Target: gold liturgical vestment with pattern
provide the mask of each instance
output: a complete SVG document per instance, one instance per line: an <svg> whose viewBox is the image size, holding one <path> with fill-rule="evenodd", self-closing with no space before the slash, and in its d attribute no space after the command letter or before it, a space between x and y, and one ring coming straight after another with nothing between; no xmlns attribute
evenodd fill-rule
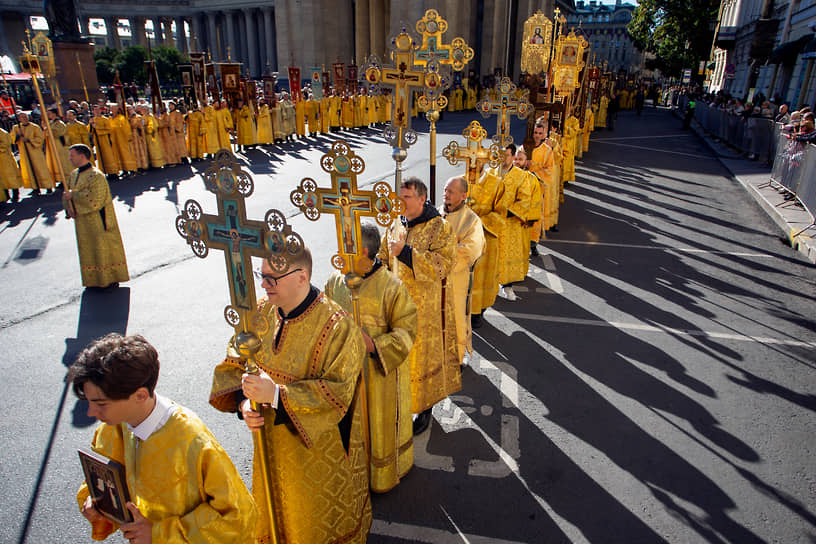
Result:
<svg viewBox="0 0 816 544"><path fill-rule="evenodd" d="M419 223L408 222L406 245L411 247L412 267L398 260L396 273L406 286L417 308L418 331L414 345L409 355L412 401L412 413L421 413L449 395L461 389L460 361L457 354L455 315L452 291L446 280L456 261L456 239L449 225L427 201L423 216L428 216L428 209L432 210L432 217ZM391 230L385 234L378 256L385 265L393 266L389 249Z"/></svg>
<svg viewBox="0 0 816 544"><path fill-rule="evenodd" d="M366 378L367 382L368 420L370 435L370 488L376 492L386 492L395 487L413 466L413 456L410 372L406 361L417 333L417 309L405 286L385 267L379 266L363 280L359 290L359 305L361 326L374 342L376 353L367 357ZM335 273L327 282L325 293L350 313L352 309L351 293L341 274Z"/></svg>
<svg viewBox="0 0 816 544"><path fill-rule="evenodd" d="M144 516L152 522L152 542L166 544L244 544L254 530L257 514L253 500L239 474L227 454L209 430L193 412L178 406L166 423L143 441L135 437L124 422L114 427L103 423L96 430L92 443L93 450L122 464L125 468L129 493L132 501ZM103 540L117 530L118 526L104 519L93 524L92 535L93 540ZM89 494L84 482L76 495L81 508Z"/></svg>
<svg viewBox="0 0 816 544"><path fill-rule="evenodd" d="M116 282L124 282L129 280L128 268L122 241L115 213L109 186L103 173L92 166L82 172L76 169L70 174L67 186L73 193L72 202L77 215L74 219L83 287L105 287Z"/></svg>
<svg viewBox="0 0 816 544"><path fill-rule="evenodd" d="M529 173L514 166L502 178L503 189L500 198L496 201L495 209L505 220L504 232L498 237L499 263L499 277L501 285L522 281L526 277L529 266L528 256L529 252L529 230L523 225L529 216L532 199L531 190L532 186L528 179ZM499 169L490 169L486 175L499 176Z"/></svg>
<svg viewBox="0 0 816 544"><path fill-rule="evenodd" d="M358 327L339 305L320 293L303 313L290 319L282 319L276 307L263 298L258 309L270 322L269 330L262 338L262 347L257 356L257 364L280 386L279 409L263 408L266 423L264 427L270 451L269 467L273 493L272 503L281 544L364 543L372 521L365 448L363 442L363 418L358 391L365 349ZM215 368L210 403L220 411L237 412L236 392L240 389L244 365L230 342L226 359ZM259 451L256 446L253 461L253 493L259 512L255 543L262 544L271 542L271 526L265 509L266 498L258 460Z"/></svg>
<svg viewBox="0 0 816 544"><path fill-rule="evenodd" d="M479 217L482 223L485 239L485 250L481 259L477 262L473 272L473 284L471 298L471 314L479 314L494 304L499 288L499 263L498 238L504 234L506 218L495 210L496 203L503 197L504 185L499 177L487 170L476 184L471 186L470 193L472 200L470 207Z"/></svg>

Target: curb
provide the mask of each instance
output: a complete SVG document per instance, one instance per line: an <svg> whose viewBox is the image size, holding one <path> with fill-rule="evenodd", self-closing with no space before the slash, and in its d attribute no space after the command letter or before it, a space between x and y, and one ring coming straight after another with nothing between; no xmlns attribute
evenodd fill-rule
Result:
<svg viewBox="0 0 816 544"><path fill-rule="evenodd" d="M720 163L740 184L754 199L779 228L783 235L784 240L796 251L803 255L811 264L816 264L816 241L806 233L801 234L793 238L794 234L805 227L793 226L780 211L779 206L786 203L780 196L777 203L772 202L754 185L748 182L739 175L735 173L732 169L723 159L740 160L740 155L729 156L719 151L701 129L696 119L692 119L690 129L715 155ZM682 119L677 109L672 109L672 113L675 118ZM816 233L815 227L806 232ZM778 194L774 190L774 195Z"/></svg>

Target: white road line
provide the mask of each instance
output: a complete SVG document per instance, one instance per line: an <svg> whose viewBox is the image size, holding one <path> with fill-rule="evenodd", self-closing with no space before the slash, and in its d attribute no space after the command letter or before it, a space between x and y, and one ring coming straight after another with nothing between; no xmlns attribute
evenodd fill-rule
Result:
<svg viewBox="0 0 816 544"><path fill-rule="evenodd" d="M515 312L500 312L508 318L536 321L542 321L563 324L618 328L616 329L642 332L663 333L686 336L694 336L737 341L756 342L771 345L783 345L797 347L816 348L816 342L808 342L747 335L708 331L679 329L667 327L660 327L639 323L631 323L586 319L570 318Z"/></svg>
<svg viewBox="0 0 816 544"><path fill-rule="evenodd" d="M595 142L602 143L606 143L609 145L613 145L651 151L661 153L680 155L690 157L697 159L705 159L718 161L718 158L709 156L687 153L667 150L635 145L606 142L602 140L595 140Z"/></svg>
<svg viewBox="0 0 816 544"><path fill-rule="evenodd" d="M716 254L745 257L754 257L775 258L778 256L770 253L756 253L725 251L709 250L694 248L675 248L667 246L655 245L647 245L627 244L603 242L575 240L564 240L549 239L539 244L545 247L550 244L561 244L582 245L612 247L635 249L648 249L672 252L703 254Z"/></svg>
<svg viewBox="0 0 816 544"><path fill-rule="evenodd" d="M677 139L681 135L675 134L669 135L663 135L649 136L635 137L637 136L629 137L601 138L595 138L590 141L592 142L599 141L603 142L612 141L629 140L650 139L648 140L659 138L673 138Z"/></svg>
<svg viewBox="0 0 816 544"><path fill-rule="evenodd" d="M372 521L371 534L403 539L414 542L420 542L432 544L444 544L461 542L464 537L472 544L525 544L520 542L469 534L458 535L449 531L422 526L391 522L376 519Z"/></svg>

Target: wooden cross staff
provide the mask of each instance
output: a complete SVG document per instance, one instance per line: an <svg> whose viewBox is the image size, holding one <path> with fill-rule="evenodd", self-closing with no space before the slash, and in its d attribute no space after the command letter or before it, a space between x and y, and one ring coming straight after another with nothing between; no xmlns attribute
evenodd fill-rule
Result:
<svg viewBox="0 0 816 544"><path fill-rule="evenodd" d="M487 164L492 168L498 167L502 159L502 149L497 143L493 143L489 148L482 147L482 142L487 138L487 132L475 119L462 133L467 143L466 147L462 147L455 141L451 141L443 150L443 154L450 164L455 166L461 161L466 161L466 178L470 187L478 181L479 173L483 165Z"/></svg>
<svg viewBox="0 0 816 544"><path fill-rule="evenodd" d="M205 187L217 196L218 214L204 214L199 203L193 199L187 201L182 212L176 219L176 229L198 257L205 258L211 248L224 252L231 302L224 310L224 318L235 330L234 347L246 360L246 373L259 374L255 355L262 347L260 338L268 332L270 325L266 317L258 312L251 257L264 257L274 270L281 272L289 268L289 260L301 252L304 246L302 238L287 224L285 216L278 210L268 210L263 221L247 219L245 199L253 193L254 185L252 178L237 164L230 150L222 149L217 152L212 165L204 175ZM259 459L267 498L266 507L274 528L273 496L268 464L268 446L263 429L252 432L260 451ZM253 400L252 410L260 410Z"/></svg>
<svg viewBox="0 0 816 544"><path fill-rule="evenodd" d="M520 100L514 100L514 95L517 88L508 77L503 77L496 88L500 99L493 101L486 97L477 104L477 109L485 119L492 114L497 115L497 131L492 140L503 148L514 142L510 132L510 119L513 113L520 119L525 119L534 108L527 99L529 91L525 90Z"/></svg>

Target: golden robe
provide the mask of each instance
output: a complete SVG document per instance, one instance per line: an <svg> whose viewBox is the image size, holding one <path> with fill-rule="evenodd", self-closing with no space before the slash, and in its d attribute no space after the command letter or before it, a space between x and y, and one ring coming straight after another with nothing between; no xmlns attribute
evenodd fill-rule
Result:
<svg viewBox="0 0 816 544"><path fill-rule="evenodd" d="M132 501L144 516L152 522L152 542L171 544L243 544L254 530L257 517L255 503L226 452L202 421L192 412L178 405L165 424L142 442L127 428L127 423L111 426L103 423L96 429L92 443L93 450L125 466L128 490ZM112 522L105 519L92 524L92 539L104 540L119 528ZM87 486L84 482L76 496L81 508L89 494Z"/></svg>
<svg viewBox="0 0 816 544"><path fill-rule="evenodd" d="M352 128L354 125L354 106L353 99L348 97L344 97L341 103L341 123L344 128Z"/></svg>
<svg viewBox="0 0 816 544"><path fill-rule="evenodd" d="M504 233L506 218L495 210L495 205L503 196L504 186L500 178L496 175L486 172L476 184L471 185L470 192L471 201L470 207L479 217L482 223L485 240L485 250L482 258L478 260L473 272L473 284L471 298L471 314L480 314L485 309L493 305L499 290L499 262L498 237Z"/></svg>
<svg viewBox="0 0 816 544"><path fill-rule="evenodd" d="M330 128L331 110L332 101L330 97L326 96L320 100L320 130L323 134L328 133Z"/></svg>
<svg viewBox="0 0 816 544"><path fill-rule="evenodd" d="M23 182L20 170L12 152L12 146L13 140L11 135L0 127L0 189L10 190L19 188L23 186Z"/></svg>
<svg viewBox="0 0 816 544"><path fill-rule="evenodd" d="M139 114L133 114L130 118L134 154L137 164L137 168L145 170L149 167L149 161L147 151L147 145L145 135L145 131L144 118Z"/></svg>
<svg viewBox="0 0 816 544"><path fill-rule="evenodd" d="M422 216L407 223L406 247L403 258L410 258L411 266L395 255L396 271L389 250L390 237L396 235L393 230L386 231L378 256L403 281L417 307L419 327L414 345L409 355L413 413L420 413L430 408L437 402L461 389L460 363L456 343L456 321L452 292L447 279L455 263L456 255L456 239L450 226L427 202Z"/></svg>
<svg viewBox="0 0 816 544"><path fill-rule="evenodd" d="M595 127L606 128L606 123L607 113L609 100L606 96L602 96L600 100L600 104L598 114L595 119Z"/></svg>
<svg viewBox="0 0 816 544"><path fill-rule="evenodd" d="M564 187L562 170L563 172L563 152L562 139L559 133L553 132L550 137L553 146L554 164L553 179L558 191L558 200L559 204L564 202L563 191ZM558 222L558 210L560 206L557 206L554 218L556 225Z"/></svg>
<svg viewBox="0 0 816 544"><path fill-rule="evenodd" d="M384 267L377 265L376 269L365 277L359 289L359 304L361 327L372 339L377 353L367 356L366 383L370 448L370 489L376 492L385 492L395 487L413 466L413 428L411 414L411 387L409 366L405 364L417 333L417 310L404 284ZM326 294L351 314L353 310L350 291L340 273L335 273L326 284Z"/></svg>
<svg viewBox="0 0 816 544"><path fill-rule="evenodd" d="M158 117L158 131L159 141L163 154L165 164L170 165L180 164L181 158L180 154L176 148L175 134L172 124L172 120L168 111Z"/></svg>
<svg viewBox="0 0 816 544"><path fill-rule="evenodd" d="M21 176L25 187L33 189L54 189L55 185L48 167L43 149L44 137L42 128L30 122L25 125L18 124L13 126L10 133L11 139L17 143ZM19 141L17 136L28 138L27 142Z"/></svg>
<svg viewBox="0 0 816 544"><path fill-rule="evenodd" d="M265 145L273 143L274 137L272 127L271 113L267 104L263 104L259 107L259 111L257 119L257 143Z"/></svg>
<svg viewBox="0 0 816 544"><path fill-rule="evenodd" d="M499 267L499 280L502 285L521 281L526 277L529 266L529 230L524 225L531 211L532 196L531 192L532 186L529 179L529 173L514 166L502 177L501 197L496 201L495 210L505 219L504 230L498 237ZM499 169L488 169L488 175L499 176Z"/></svg>
<svg viewBox="0 0 816 544"><path fill-rule="evenodd" d="M67 135L69 147L78 144L82 144L90 146L89 127L83 123L76 120L67 124Z"/></svg>
<svg viewBox="0 0 816 544"><path fill-rule="evenodd" d="M174 152L178 158L178 162L181 162L181 158L187 157L184 116L179 110L175 110L170 113L170 129L171 139L174 143Z"/></svg>
<svg viewBox="0 0 816 544"><path fill-rule="evenodd" d="M316 134L321 131L320 122L320 107L321 103L313 98L309 98L305 103L305 109L308 126L308 130L310 134Z"/></svg>
<svg viewBox="0 0 816 544"><path fill-rule="evenodd" d="M114 127L113 120L108 117L101 116L92 118L92 132L97 150L97 158L99 163L98 168L106 174L117 175L122 168L114 144Z"/></svg>
<svg viewBox="0 0 816 544"><path fill-rule="evenodd" d="M367 101L368 109L368 115L367 124L372 125L377 123L379 119L379 110L381 106L381 101L379 96L372 96L374 95L368 97Z"/></svg>
<svg viewBox="0 0 816 544"><path fill-rule="evenodd" d="M562 174L564 182L575 181L575 160L578 138L580 131L580 125L578 119L571 114L564 125L563 142L563 169Z"/></svg>
<svg viewBox="0 0 816 544"><path fill-rule="evenodd" d="M82 280L82 285L86 287L105 287L116 282L125 282L129 280L126 258L108 184L103 173L92 166L82 172L75 168L67 183L67 188L73 192L72 203L77 215L74 219Z"/></svg>
<svg viewBox="0 0 816 544"><path fill-rule="evenodd" d="M201 111L195 110L187 113L187 146L188 156L192 158L202 158L206 150L207 137L206 126L204 119L204 115Z"/></svg>
<svg viewBox="0 0 816 544"><path fill-rule="evenodd" d="M301 100L297 101L295 105L295 125L296 131L299 136L305 136L306 128L305 129L306 119L306 106L305 102L302 98Z"/></svg>
<svg viewBox="0 0 816 544"><path fill-rule="evenodd" d="M363 101L363 96L356 94L351 98L352 103L353 113L353 127L361 127L363 123L363 115L365 111L365 105Z"/></svg>
<svg viewBox="0 0 816 544"><path fill-rule="evenodd" d="M257 139L254 116L252 109L249 105L245 105L235 114L237 135L237 145L244 146L250 146L257 144Z"/></svg>
<svg viewBox="0 0 816 544"><path fill-rule="evenodd" d="M288 100L281 101L281 112L283 123L285 137L295 133L295 114L294 105Z"/></svg>
<svg viewBox="0 0 816 544"><path fill-rule="evenodd" d="M275 140L282 140L286 137L282 107L282 103L276 103L270 110L272 121L274 137Z"/></svg>
<svg viewBox="0 0 816 544"><path fill-rule="evenodd" d="M535 222L530 231L530 237L532 241L539 241L546 230L554 224L551 220L553 208L557 209L558 193L558 187L552 180L554 168L554 156L553 151L547 143L543 141L538 147L534 148L531 155L530 170L537 178L540 184L541 196L541 220Z"/></svg>
<svg viewBox="0 0 816 544"><path fill-rule="evenodd" d="M221 110L216 110L211 104L202 109L201 135L203 136L203 144L200 150L200 156L207 154L214 155L221 147L222 141L226 140L227 144L226 148L229 148L229 135L227 131L225 138L221 132L223 128L219 120ZM188 149L189 147L189 127L188 129Z"/></svg>
<svg viewBox="0 0 816 544"><path fill-rule="evenodd" d="M456 317L457 345L459 360L463 361L465 352L472 353L472 331L470 317L471 313L469 304L472 282L472 275L473 267L477 260L481 258L484 252L486 243L482 224L478 216L464 203L459 209L449 213L445 213L444 204L440 206L439 211L451 227L457 241L457 248L456 261L448 277L448 282L452 287Z"/></svg>
<svg viewBox="0 0 816 544"><path fill-rule="evenodd" d="M145 131L148 154L151 168L162 168L165 164L164 152L159 137L159 120L151 113L147 113L145 117Z"/></svg>
<svg viewBox="0 0 816 544"><path fill-rule="evenodd" d="M330 99L330 127L333 128L339 127L341 124L341 103L342 101L340 97L334 94Z"/></svg>
<svg viewBox="0 0 816 544"><path fill-rule="evenodd" d="M53 149L49 140L48 133L44 132L46 143L45 147L47 164L53 180L57 183L63 183L74 169L68 158L68 146L67 127L63 121L56 119L50 122L51 134L53 134L54 140L54 145ZM56 150L56 156L53 154Z"/></svg>
<svg viewBox="0 0 816 544"><path fill-rule="evenodd" d="M583 151L587 153L589 146L589 142L591 133L594 127L594 114L591 108L592 107L588 107L585 114L585 119L582 136Z"/></svg>
<svg viewBox="0 0 816 544"><path fill-rule="evenodd" d="M372 519L365 448L363 442L363 415L358 394L365 348L358 327L340 306L321 293L300 315L289 320L281 319L277 307L261 299L258 311L269 320L269 330L262 338L263 345L257 356L258 365L280 385L278 409L262 408L266 422L264 429L270 450L269 467L273 493L272 503L282 543L365 543ZM240 390L244 365L230 343L226 359L215 368L210 403L220 411L237 412L236 392ZM262 544L270 543L270 525L265 506L267 498L260 477L259 452L256 446L253 463L253 496L260 509L254 542ZM348 436L348 450L344 445L341 434ZM274 339L280 334L277 346Z"/></svg>
<svg viewBox="0 0 816 544"><path fill-rule="evenodd" d="M131 129L129 121L124 115L120 114L115 117L112 121L112 132L114 148L118 157L119 163L123 171L131 172L137 170L137 166L133 150Z"/></svg>
<svg viewBox="0 0 816 544"><path fill-rule="evenodd" d="M234 124L232 116L230 112L227 108L222 108L218 110L215 110L214 115L216 123L216 132L218 142L217 149L231 149L230 131L231 133L234 129ZM210 147L208 142L207 148L209 152ZM207 133L209 135L209 127Z"/></svg>

